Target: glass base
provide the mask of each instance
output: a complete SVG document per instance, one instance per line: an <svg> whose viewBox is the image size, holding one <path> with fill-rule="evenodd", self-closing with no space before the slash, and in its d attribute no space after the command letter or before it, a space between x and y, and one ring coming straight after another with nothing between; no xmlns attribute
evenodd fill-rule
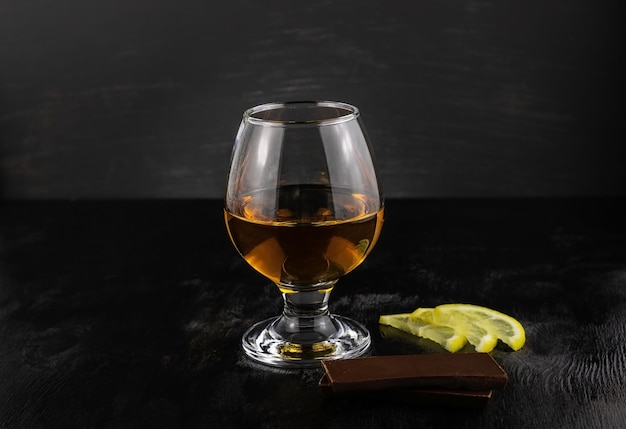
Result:
<svg viewBox="0 0 626 429"><path fill-rule="evenodd" d="M256 323L242 336L242 346L248 357L260 363L276 367L287 368L307 368L320 366L322 360L355 358L366 353L370 347L371 339L369 332L363 325L351 319L335 315L325 315L321 319L316 316L314 326L301 326L303 319L293 319L283 315Z"/></svg>

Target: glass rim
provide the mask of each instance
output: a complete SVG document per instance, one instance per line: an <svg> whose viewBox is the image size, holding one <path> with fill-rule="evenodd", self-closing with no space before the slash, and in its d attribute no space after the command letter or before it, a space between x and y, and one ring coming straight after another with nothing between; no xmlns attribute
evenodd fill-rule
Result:
<svg viewBox="0 0 626 429"><path fill-rule="evenodd" d="M322 100L306 100L302 101L294 101L270 102L257 105L244 111L243 116L244 120L251 123L260 125L284 127L293 126L318 126L331 125L353 120L358 118L360 114L359 109L355 106L345 102ZM332 108L345 110L345 114L337 114L319 118L299 120L268 119L255 116L260 113L275 110L283 109L284 110L309 108L315 107Z"/></svg>

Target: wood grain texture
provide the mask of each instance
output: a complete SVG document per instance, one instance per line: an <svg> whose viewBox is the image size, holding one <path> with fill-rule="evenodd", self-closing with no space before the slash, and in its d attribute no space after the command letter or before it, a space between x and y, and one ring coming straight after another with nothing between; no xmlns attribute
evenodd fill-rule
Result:
<svg viewBox="0 0 626 429"><path fill-rule="evenodd" d="M272 370L252 363L241 355L240 339L245 329L258 320L277 314L281 308L278 290L249 268L228 241L222 220L221 201L80 202L68 203L37 202L5 203L0 211L0 428L117 427L254 428L318 428L382 428L392 422L395 428L438 427L575 428L622 429L626 414L626 215L623 201L526 199L518 200L404 200L388 200L386 223L380 240L365 264L341 280L330 299L331 311L364 322L372 334L374 355L444 352L437 344L376 323L379 316L453 301L489 306L518 318L527 330L527 344L517 353L500 344L491 355L510 375L506 390L496 392L485 410L440 408L382 400L328 399L317 386L322 370Z"/></svg>
<svg viewBox="0 0 626 429"><path fill-rule="evenodd" d="M335 99L359 105L375 147L386 192L390 197L597 195L626 193L620 136L623 132L623 49L619 49L622 32L615 3L589 0L530 1L422 0L415 2L325 1L296 6L288 1L215 3L195 0L182 4L158 0L92 2L35 0L27 2L0 1L0 191L8 198L82 198L221 197L230 151L243 109L266 101L304 99Z"/></svg>

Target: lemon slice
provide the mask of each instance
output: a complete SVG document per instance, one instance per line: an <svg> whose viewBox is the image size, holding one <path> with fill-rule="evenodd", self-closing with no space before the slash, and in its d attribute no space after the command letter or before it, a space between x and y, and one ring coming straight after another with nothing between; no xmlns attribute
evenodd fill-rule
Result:
<svg viewBox="0 0 626 429"><path fill-rule="evenodd" d="M483 327L476 324L473 319L464 313L447 310L442 312L439 311L439 307L432 309L417 309L416 313L427 311L429 312L429 316L434 323L449 327L455 330L460 335L464 335L477 352L489 352L494 349L497 344L498 337Z"/></svg>
<svg viewBox="0 0 626 429"><path fill-rule="evenodd" d="M379 320L379 324L387 325L395 328L407 333L419 336L419 331L420 327L427 325L418 321L412 321L410 318L410 313L401 313L399 314L380 315Z"/></svg>
<svg viewBox="0 0 626 429"><path fill-rule="evenodd" d="M477 338L471 338L468 334L468 341L475 346L477 351L479 347L487 349L492 344L493 340L485 336L485 332L497 340L498 339L509 346L512 350L519 350L525 343L525 331L521 323L514 318L498 311L484 307L468 304L446 304L435 307L433 314L433 322L449 326L453 326L461 332L466 331L471 332L472 336L477 335L481 336L480 340L485 343L478 346L471 340L477 341Z"/></svg>
<svg viewBox="0 0 626 429"><path fill-rule="evenodd" d="M454 353L464 347L467 342L466 337L459 335L453 328L433 324L419 318L413 318L411 313L403 313L399 314L381 315L378 320L380 324L391 326L402 331L431 340L441 345L447 350Z"/></svg>
<svg viewBox="0 0 626 429"><path fill-rule="evenodd" d="M506 344L513 350L518 350L525 344L525 331L519 321L503 313L484 307L468 304L446 304L431 308L419 308L411 313L392 314L380 316L379 323L391 326L408 333L432 340L451 352L456 352L465 346L468 341L477 352L490 352L495 348L499 340Z"/></svg>
<svg viewBox="0 0 626 429"><path fill-rule="evenodd" d="M420 328L419 335L422 337L433 341L443 346L447 350L453 353L458 351L464 347L468 343L468 338L458 333L452 328L439 325L430 324Z"/></svg>
<svg viewBox="0 0 626 429"><path fill-rule="evenodd" d="M410 312L410 317L414 320L421 320L431 324L434 323L434 308L419 308L411 313Z"/></svg>

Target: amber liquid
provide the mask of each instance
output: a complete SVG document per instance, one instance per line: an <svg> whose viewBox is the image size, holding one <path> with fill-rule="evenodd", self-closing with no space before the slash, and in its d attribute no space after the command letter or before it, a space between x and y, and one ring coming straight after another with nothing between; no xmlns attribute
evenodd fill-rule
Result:
<svg viewBox="0 0 626 429"><path fill-rule="evenodd" d="M253 268L279 285L283 292L293 292L325 285L332 288L332 283L361 264L378 239L383 225L384 210L378 197L346 192L325 186L307 185L264 190L239 198L237 203L225 210L225 220L231 240L239 252Z"/></svg>

